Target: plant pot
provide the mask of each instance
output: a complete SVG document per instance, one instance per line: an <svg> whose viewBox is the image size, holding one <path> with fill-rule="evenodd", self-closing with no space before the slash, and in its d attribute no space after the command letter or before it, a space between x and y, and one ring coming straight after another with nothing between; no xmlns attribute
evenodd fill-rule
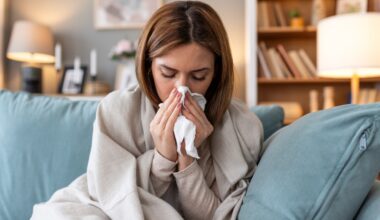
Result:
<svg viewBox="0 0 380 220"><path fill-rule="evenodd" d="M290 22L290 26L293 28L303 28L304 26L304 19L301 17L294 17L296 18L291 18Z"/></svg>

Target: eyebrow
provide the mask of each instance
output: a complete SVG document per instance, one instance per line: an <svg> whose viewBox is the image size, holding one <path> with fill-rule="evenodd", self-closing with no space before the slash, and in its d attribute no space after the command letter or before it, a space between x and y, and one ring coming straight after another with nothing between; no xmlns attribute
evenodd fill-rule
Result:
<svg viewBox="0 0 380 220"><path fill-rule="evenodd" d="M201 67L203 68L196 69L189 71L192 73L199 72L211 69L207 67ZM174 68L168 66L164 64L160 64L160 66L171 71L178 72L178 70Z"/></svg>

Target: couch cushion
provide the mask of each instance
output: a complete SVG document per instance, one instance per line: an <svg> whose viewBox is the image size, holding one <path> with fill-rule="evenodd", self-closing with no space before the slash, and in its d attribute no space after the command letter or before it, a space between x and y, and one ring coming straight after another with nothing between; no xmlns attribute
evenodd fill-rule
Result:
<svg viewBox="0 0 380 220"><path fill-rule="evenodd" d="M249 109L256 114L259 118L262 123L264 132L264 140L265 140L282 127L283 127L284 117L284 112L281 106L275 105L271 105L267 106L254 106Z"/></svg>
<svg viewBox="0 0 380 220"><path fill-rule="evenodd" d="M371 104L367 105L348 105L314 113L307 115L288 126L283 128L269 138L265 143L266 150L259 164L250 184L239 215L239 219L257 219L261 220L284 219L352 219L355 215L373 183L375 177L380 169L380 104Z"/></svg>
<svg viewBox="0 0 380 220"><path fill-rule="evenodd" d="M70 101L62 98L37 97L24 93L13 93L5 91L0 91L0 171L1 175L0 182L0 219L29 219L31 215L33 204L48 200L54 191L67 185L78 176L85 172L88 160L91 145L92 127L98 102L83 101L79 102Z"/></svg>

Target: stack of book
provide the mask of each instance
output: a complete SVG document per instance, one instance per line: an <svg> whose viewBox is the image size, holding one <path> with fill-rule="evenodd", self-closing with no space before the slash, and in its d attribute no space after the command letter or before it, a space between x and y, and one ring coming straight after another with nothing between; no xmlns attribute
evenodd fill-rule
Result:
<svg viewBox="0 0 380 220"><path fill-rule="evenodd" d="M373 88L364 88L360 90L359 95L359 104L367 104L371 103L380 102L380 93L379 89Z"/></svg>
<svg viewBox="0 0 380 220"><path fill-rule="evenodd" d="M301 79L310 79L316 77L316 69L315 65L307 54L303 49L287 51L282 44L278 44L275 48L267 48L265 42L260 42L258 46L258 54L259 64L261 71L259 71L259 77L269 79L286 79L290 78Z"/></svg>
<svg viewBox="0 0 380 220"><path fill-rule="evenodd" d="M288 23L283 9L280 3L279 2L263 1L259 1L257 6L258 28L279 27L284 27L288 26Z"/></svg>

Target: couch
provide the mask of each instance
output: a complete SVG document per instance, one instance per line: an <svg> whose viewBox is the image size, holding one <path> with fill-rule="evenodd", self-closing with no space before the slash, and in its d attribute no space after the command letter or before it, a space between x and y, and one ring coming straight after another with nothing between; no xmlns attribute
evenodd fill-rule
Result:
<svg viewBox="0 0 380 220"><path fill-rule="evenodd" d="M40 96L32 95L21 92L13 93L2 89L0 96L0 219L9 220L27 219L31 216L33 205L48 200L53 192L67 185L77 177L85 172L91 145L92 128L98 101L72 101L65 98ZM278 134L282 130L284 114L281 108L277 106L258 106L250 108L262 121L265 139L269 138L273 133ZM360 208L368 211L361 211L357 214L365 217L361 219L369 219L376 216L372 219L380 219L377 209L380 204L380 184L376 183L368 195L365 203L360 202ZM245 206L249 205L250 201L244 200L242 211L243 214L239 215L241 219L255 219L246 215L251 215Z"/></svg>

